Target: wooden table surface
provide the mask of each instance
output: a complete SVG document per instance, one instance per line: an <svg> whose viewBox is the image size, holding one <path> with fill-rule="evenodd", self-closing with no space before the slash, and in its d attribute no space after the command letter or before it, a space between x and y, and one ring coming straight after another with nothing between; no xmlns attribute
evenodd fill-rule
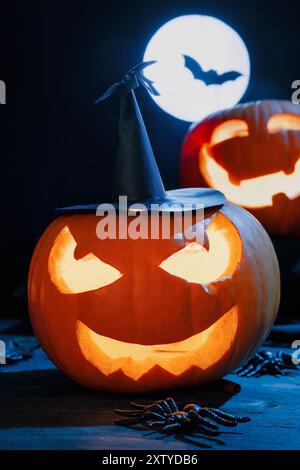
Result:
<svg viewBox="0 0 300 470"><path fill-rule="evenodd" d="M25 449L55 449L59 450L82 449L144 449L148 450L235 449L300 449L300 371L296 371L279 378L267 376L256 378L241 378L232 374L215 384L205 388L183 390L144 397L106 394L85 389L67 378L51 364L41 349L37 349L33 358L12 365L0 366L0 449L10 450ZM231 413L250 417L252 422L239 424L235 429L223 428L219 438L187 436L165 436L156 431L130 429L114 425L114 408L126 408L132 399L142 402L151 399L161 399L171 394L175 399L191 403L198 402L212 406L216 406Z"/></svg>

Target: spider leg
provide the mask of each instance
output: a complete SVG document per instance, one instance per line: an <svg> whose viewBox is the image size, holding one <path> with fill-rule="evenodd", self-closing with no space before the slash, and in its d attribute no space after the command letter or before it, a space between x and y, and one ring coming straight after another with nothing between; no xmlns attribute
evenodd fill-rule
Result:
<svg viewBox="0 0 300 470"><path fill-rule="evenodd" d="M256 366L252 363L248 363L250 364L245 364L245 365L241 367L237 370L237 374L241 377L248 377L248 374L252 372L252 371L255 367Z"/></svg>
<svg viewBox="0 0 300 470"><path fill-rule="evenodd" d="M243 422L248 422L252 420L248 417L235 416L229 413L223 411L216 408L210 408L215 414L226 419L230 421Z"/></svg>
<svg viewBox="0 0 300 470"><path fill-rule="evenodd" d="M155 402L151 404L147 405L140 405L134 402L131 402L131 405L138 408L140 410L144 411L144 412L149 410L150 411L156 411L166 414L166 413L162 405L161 406L161 401L157 402Z"/></svg>
<svg viewBox="0 0 300 470"><path fill-rule="evenodd" d="M145 411L144 416L143 414L145 420L151 420L153 418L159 418L160 420L164 420L165 418L166 417L162 414L157 412L151 411L150 410L146 412Z"/></svg>
<svg viewBox="0 0 300 470"><path fill-rule="evenodd" d="M153 422L149 423L149 427L162 426L166 424L165 421L151 421Z"/></svg>
<svg viewBox="0 0 300 470"><path fill-rule="evenodd" d="M139 410L143 410L146 411L147 409L152 410L157 409L157 411L165 412L162 406L161 405L161 401L155 401L157 402L146 404L141 404L134 402L129 403L135 408Z"/></svg>
<svg viewBox="0 0 300 470"><path fill-rule="evenodd" d="M161 413L166 416L169 412L165 408L163 405L163 400L160 401L155 403L149 407L149 412L151 408L151 410L153 410L157 411Z"/></svg>
<svg viewBox="0 0 300 470"><path fill-rule="evenodd" d="M287 356L287 359L290 360L290 356L287 354L283 353L283 351L278 351L275 355L275 359L277 362L277 360L281 362L283 365L285 362L285 356Z"/></svg>
<svg viewBox="0 0 300 470"><path fill-rule="evenodd" d="M137 409L141 409L141 410L146 408L150 405L141 404L134 402L130 402L130 403L133 407Z"/></svg>
<svg viewBox="0 0 300 470"><path fill-rule="evenodd" d="M196 412L191 412L190 415L194 417L195 421L202 426L205 427L216 430L218 429L218 426L215 424L210 422L207 418L197 414Z"/></svg>
<svg viewBox="0 0 300 470"><path fill-rule="evenodd" d="M182 428L182 424L177 422L177 423L168 424L163 427L162 430L165 431L169 431L174 430L180 428Z"/></svg>
<svg viewBox="0 0 300 470"><path fill-rule="evenodd" d="M265 367L268 363L269 360L267 359L266 358L263 362L258 364L247 376L247 377L251 377L254 376L260 372L262 372Z"/></svg>
<svg viewBox="0 0 300 470"><path fill-rule="evenodd" d="M167 415L172 413L172 411L167 400L168 400L168 398L164 400L160 400L159 405L165 415L166 417Z"/></svg>
<svg viewBox="0 0 300 470"><path fill-rule="evenodd" d="M262 358L262 360L267 359L271 359L272 355L273 354L269 351L260 351L256 353L257 357L261 360Z"/></svg>
<svg viewBox="0 0 300 470"><path fill-rule="evenodd" d="M257 358L256 356L257 355L253 356L244 363L239 367L235 370L237 371L241 371L246 370L244 369L250 366L252 366L257 362Z"/></svg>
<svg viewBox="0 0 300 470"><path fill-rule="evenodd" d="M275 375L286 375L284 371L280 369L280 365L281 367L283 366L278 364L274 361L271 361L273 362L267 364L267 369Z"/></svg>
<svg viewBox="0 0 300 470"><path fill-rule="evenodd" d="M168 406L170 410L170 412L178 412L179 410L177 405L174 399L170 397L169 397L165 400L168 405Z"/></svg>
<svg viewBox="0 0 300 470"><path fill-rule="evenodd" d="M236 370L237 375L244 377L249 377L253 370L257 368L262 363L266 360L270 360L270 353L266 351L262 351L255 353L247 362Z"/></svg>
<svg viewBox="0 0 300 470"><path fill-rule="evenodd" d="M202 412L201 410L201 415L207 417L212 420L219 424L224 426L233 427L237 425L237 422L230 420L227 419L221 416L220 416L210 409L208 408L203 408Z"/></svg>

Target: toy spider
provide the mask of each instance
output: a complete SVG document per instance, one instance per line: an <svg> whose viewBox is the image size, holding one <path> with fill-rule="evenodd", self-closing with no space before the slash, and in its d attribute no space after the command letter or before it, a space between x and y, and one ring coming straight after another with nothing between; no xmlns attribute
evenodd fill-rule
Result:
<svg viewBox="0 0 300 470"><path fill-rule="evenodd" d="M239 423L250 421L250 419L245 417L235 416L215 408L204 407L198 404L189 404L185 405L180 409L173 398L167 398L147 405L139 404L132 402L131 405L136 409L132 410L122 410L118 409L114 410L117 414L128 417L125 419L119 419L115 421L119 425L132 425L140 423L147 423L148 427L152 427L165 432L174 432L184 430L197 431L210 436L216 436L220 434L219 428L217 424L230 427L235 426Z"/></svg>
<svg viewBox="0 0 300 470"><path fill-rule="evenodd" d="M279 351L274 354L270 351L259 351L252 356L245 364L238 368L235 372L238 376L243 377L250 377L268 374L275 376L281 375L285 375L285 369L294 369L298 367L292 363L291 356L290 354Z"/></svg>

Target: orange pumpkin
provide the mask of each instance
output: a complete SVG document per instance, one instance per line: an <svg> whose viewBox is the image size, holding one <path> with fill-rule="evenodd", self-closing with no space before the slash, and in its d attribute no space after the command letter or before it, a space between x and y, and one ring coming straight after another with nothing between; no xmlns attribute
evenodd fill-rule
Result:
<svg viewBox="0 0 300 470"><path fill-rule="evenodd" d="M249 357L269 333L277 312L279 300L279 273L277 260L270 239L260 224L246 211L227 202L222 208L206 218L206 233L209 243L208 250L196 242L186 244L184 238L158 239L99 240L96 235L96 226L100 218L91 213L65 214L54 221L47 229L38 243L31 263L29 279L29 299L32 324L42 346L54 363L71 378L85 386L106 391L129 392L141 392L202 384L223 376Z"/></svg>
<svg viewBox="0 0 300 470"><path fill-rule="evenodd" d="M300 107L287 101L266 100L242 105L216 113L191 128L186 137L182 148L181 171L182 186L210 186L223 192L228 200L246 208L254 214L271 234L300 236Z"/></svg>
<svg viewBox="0 0 300 470"><path fill-rule="evenodd" d="M163 205L156 214L156 222L161 218L157 238L152 237L152 213L144 212L148 232L141 237L114 238L97 237L100 222L106 222L95 213L98 205L78 206L63 209L63 215L54 221L42 236L34 252L29 275L29 300L32 323L43 348L58 367L75 380L86 386L106 391L139 392L206 383L224 375L245 360L268 334L277 313L279 298L279 274L277 260L270 239L260 224L246 211L226 202L224 195L214 189L192 190L188 189L165 191L133 90L144 79L140 72L148 64L140 64L127 73L121 82L115 84L102 96L107 97L118 87L122 87L118 132L119 136L112 195L113 208L118 212L116 235L125 222L120 220L123 209L118 201L119 195L127 195L130 203L143 203L146 211L154 203ZM169 238L164 238L164 216L176 219L171 207L173 203L191 216L189 234L199 222L199 231L205 229L204 246L197 239L187 240L186 217L182 232L174 222ZM140 215L133 211L127 226L129 233L132 223L136 225ZM204 224L198 220L198 206L201 201L204 211ZM148 80L147 89L152 86Z"/></svg>

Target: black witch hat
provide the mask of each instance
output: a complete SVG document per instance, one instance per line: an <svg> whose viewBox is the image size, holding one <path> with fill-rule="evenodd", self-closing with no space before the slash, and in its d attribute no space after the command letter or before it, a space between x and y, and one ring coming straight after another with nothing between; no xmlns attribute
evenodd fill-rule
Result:
<svg viewBox="0 0 300 470"><path fill-rule="evenodd" d="M140 203L151 209L153 204L160 204L159 212L169 211L168 212L191 210L217 208L223 205L226 199L222 193L216 190L205 188L189 188L165 191L164 187L145 126L139 108L134 91L139 85L143 85L150 93L158 95L152 81L145 77L143 73L144 68L156 62L151 61L137 65L128 72L121 81L114 84L95 102L97 103L104 100L113 94L117 89L121 89L121 99L118 130L118 143L112 191L110 203L119 210L119 196L127 196L127 204ZM75 206L60 209L59 212L70 212L95 211L101 202L96 204Z"/></svg>

